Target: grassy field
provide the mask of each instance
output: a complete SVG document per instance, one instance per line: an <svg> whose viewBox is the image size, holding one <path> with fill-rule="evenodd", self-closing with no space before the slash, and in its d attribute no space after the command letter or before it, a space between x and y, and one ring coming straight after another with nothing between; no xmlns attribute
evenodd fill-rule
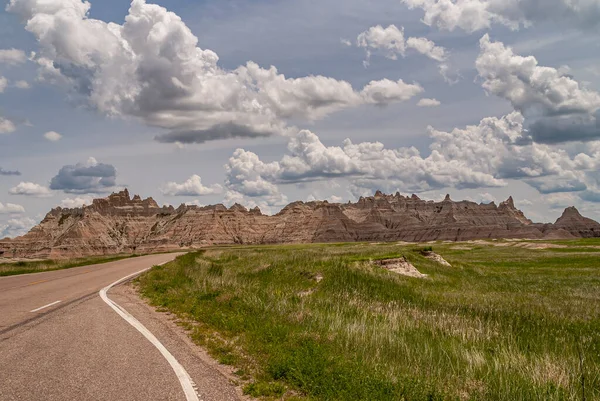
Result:
<svg viewBox="0 0 600 401"><path fill-rule="evenodd" d="M6 262L4 263L0 262L0 277L5 276L34 273L66 269L88 265L106 263L137 256L140 255L113 255L111 256L102 256L81 258L65 260L49 260Z"/></svg>
<svg viewBox="0 0 600 401"><path fill-rule="evenodd" d="M216 248L183 256L172 263L154 269L139 279L140 290L153 304L178 314L194 339L221 362L234 366L247 394L264 399L315 400L600 400L600 240L554 241L556 248L540 249L540 243L503 243L501 247L483 243L433 244L433 249L453 265L447 268L422 256L418 245L358 244ZM429 275L424 279L404 277L372 264L371 260L383 259L404 256L422 273Z"/></svg>

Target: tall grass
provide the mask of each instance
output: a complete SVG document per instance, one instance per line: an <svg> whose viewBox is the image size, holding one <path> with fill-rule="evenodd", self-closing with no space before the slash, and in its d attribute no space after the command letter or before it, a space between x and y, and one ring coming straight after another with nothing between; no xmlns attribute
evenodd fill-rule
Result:
<svg viewBox="0 0 600 401"><path fill-rule="evenodd" d="M576 249L597 245L586 239L585 244L570 243L574 251L539 250L471 244L436 244L433 248L454 266L444 267L422 256L419 248L386 244L318 245L213 249L180 257L175 262L152 270L139 280L141 291L156 305L174 312L187 321L193 338L222 362L235 366L248 394L267 398L305 400L565 400L600 399L600 248L581 252ZM429 278L421 279L399 276L368 262L403 255Z"/></svg>

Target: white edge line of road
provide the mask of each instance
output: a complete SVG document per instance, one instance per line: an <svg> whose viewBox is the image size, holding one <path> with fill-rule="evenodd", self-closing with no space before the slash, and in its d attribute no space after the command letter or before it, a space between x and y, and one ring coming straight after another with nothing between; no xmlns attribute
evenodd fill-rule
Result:
<svg viewBox="0 0 600 401"><path fill-rule="evenodd" d="M30 311L30 313L33 313L44 309L55 305L61 302L61 300L57 300L59 301L56 301L41 307Z"/></svg>
<svg viewBox="0 0 600 401"><path fill-rule="evenodd" d="M148 268L132 274L120 279L101 290L99 294L103 301L107 304L118 314L131 325L135 328L148 340L157 348L170 365L178 378L186 397L186 401L200 401L193 382L190 376L185 369L166 348L147 328L134 317L120 306L108 298L107 293L111 288L131 278L150 270L152 268Z"/></svg>

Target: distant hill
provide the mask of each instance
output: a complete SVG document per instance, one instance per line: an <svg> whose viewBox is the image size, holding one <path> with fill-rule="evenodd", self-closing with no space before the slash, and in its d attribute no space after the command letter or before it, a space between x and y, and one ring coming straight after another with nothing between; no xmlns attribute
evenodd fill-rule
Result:
<svg viewBox="0 0 600 401"><path fill-rule="evenodd" d="M0 240L0 255L11 257L62 258L123 253L147 253L220 244L259 244L382 241L403 241L416 242L440 240L457 241L481 239L496 239L519 238L524 239L600 237L600 224L583 216L574 208L568 208L555 224L537 224L530 221L514 204L512 197L500 204L479 204L468 201L452 201L448 195L443 202L425 201L416 196L388 195L378 192L372 197L360 198L357 203L335 204L322 201L292 203L273 216L264 215L258 208L250 210L237 204L228 209L222 204L204 207L182 205L178 207L161 207L151 198L143 200L137 195L132 198L125 190L102 199L95 199L91 205L73 209L56 208L49 212L41 223L24 236L9 240Z"/></svg>

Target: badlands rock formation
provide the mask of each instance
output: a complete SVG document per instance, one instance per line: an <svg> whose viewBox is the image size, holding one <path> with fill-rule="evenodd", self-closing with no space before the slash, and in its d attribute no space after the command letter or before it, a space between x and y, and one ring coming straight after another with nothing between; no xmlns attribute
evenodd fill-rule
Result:
<svg viewBox="0 0 600 401"><path fill-rule="evenodd" d="M258 208L250 210L236 204L230 208L220 205L202 207L182 205L178 207L161 207L151 198L143 200L137 195L132 198L126 190L102 199L95 199L91 205L73 209L57 208L48 213L42 222L20 238L0 240L0 257L54 258L125 253L146 253L207 246L214 244L263 244L320 242L465 240L503 238L559 238L600 237L600 224L581 216L575 208L569 208L555 224L533 224L520 210L516 209L512 197L500 204L478 204L466 201L454 202L448 197L442 202L425 201L416 196L388 195L377 192L374 197L362 198L356 203L334 204L324 201L291 203L275 216L263 215Z"/></svg>

